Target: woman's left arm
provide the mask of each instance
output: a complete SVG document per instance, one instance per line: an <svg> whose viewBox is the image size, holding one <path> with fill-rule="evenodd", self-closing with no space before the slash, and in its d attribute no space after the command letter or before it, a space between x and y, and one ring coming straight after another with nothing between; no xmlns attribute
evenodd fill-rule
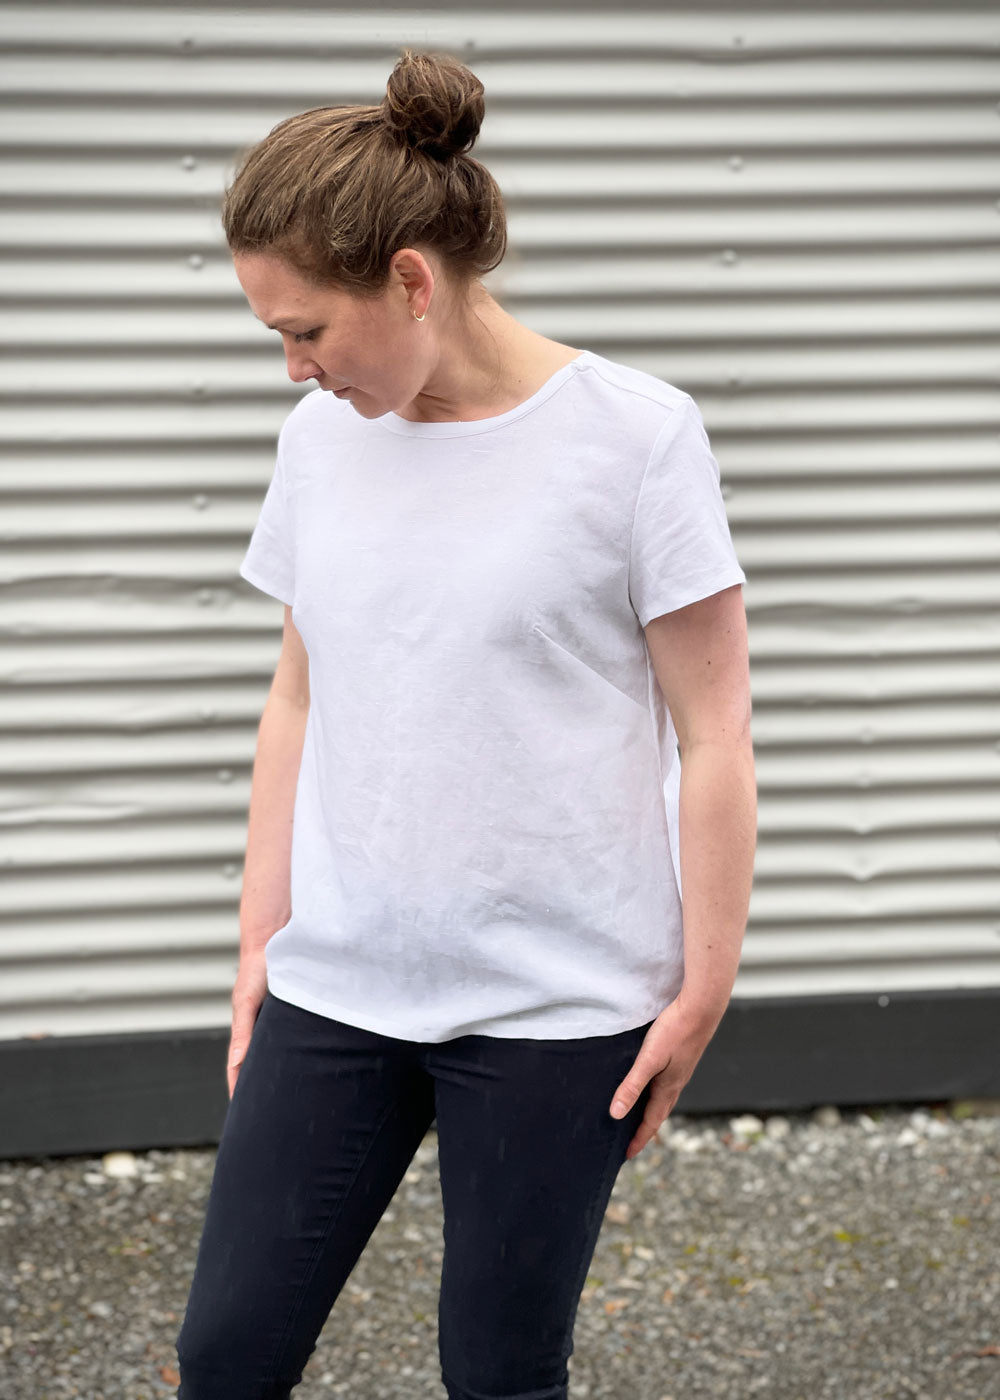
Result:
<svg viewBox="0 0 1000 1400"><path fill-rule="evenodd" d="M679 802L681 883L683 890L684 979L680 993L650 1026L634 1064L614 1095L613 1117L621 1117L631 1109L648 1082L653 1084L642 1122L628 1148L628 1158L636 1156L664 1123L716 1030L728 1005L738 968L751 893L756 845L757 794L751 730L751 704L747 627L741 585L737 585L651 620L644 629L652 664L678 734L682 758Z"/></svg>

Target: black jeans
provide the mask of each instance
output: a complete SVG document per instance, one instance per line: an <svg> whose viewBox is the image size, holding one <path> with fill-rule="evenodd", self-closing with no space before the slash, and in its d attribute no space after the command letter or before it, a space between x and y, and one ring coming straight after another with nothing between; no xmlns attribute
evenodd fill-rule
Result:
<svg viewBox="0 0 1000 1400"><path fill-rule="evenodd" d="M632 1065L650 1023L620 1034L571 1040L510 1039L471 1034L440 1043L408 1041L360 1029L294 1006L266 993L225 1119L186 1313L177 1341L181 1379L178 1400L285 1400L296 1385L339 1293L436 1116L444 1224L444 1244L438 1318L440 1363L448 1400L565 1400L576 1312L612 1188L648 1100L648 1086L625 1119L613 1119L608 1112L613 1092Z"/></svg>

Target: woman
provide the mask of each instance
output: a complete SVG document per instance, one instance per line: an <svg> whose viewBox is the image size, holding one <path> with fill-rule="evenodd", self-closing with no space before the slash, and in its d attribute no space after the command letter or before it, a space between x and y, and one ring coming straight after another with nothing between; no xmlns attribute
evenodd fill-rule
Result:
<svg viewBox="0 0 1000 1400"><path fill-rule="evenodd" d="M259 729L252 788L229 1065L229 1103L179 1348L182 1400L277 1400L295 1386L333 1304L432 1122L437 1121L445 1242L438 1323L442 1378L450 1400L565 1398L576 1309L615 1178L663 1124L723 1015L736 973L753 875L755 794L742 571L733 550L714 461L699 411L688 394L647 374L535 333L501 309L478 279L502 260L507 234L502 198L490 174L468 155L483 117L482 84L454 58L403 52L380 106L318 109L286 120L248 154L226 195L223 225L251 311L282 336L291 379L318 383L287 415L273 477L240 572L285 605L283 646ZM688 889L681 928L680 872Z"/></svg>

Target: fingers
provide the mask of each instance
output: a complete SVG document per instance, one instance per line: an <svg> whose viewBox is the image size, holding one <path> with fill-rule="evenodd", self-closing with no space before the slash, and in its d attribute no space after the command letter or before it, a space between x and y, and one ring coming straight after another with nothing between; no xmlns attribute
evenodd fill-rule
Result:
<svg viewBox="0 0 1000 1400"><path fill-rule="evenodd" d="M626 1152L626 1160L631 1160L639 1154L648 1144L652 1140L656 1137L656 1133L638 1134L629 1145Z"/></svg>
<svg viewBox="0 0 1000 1400"><path fill-rule="evenodd" d="M640 1076L634 1067L619 1086L614 1095L610 1110L611 1116L617 1119L624 1117L634 1106L648 1081Z"/></svg>
<svg viewBox="0 0 1000 1400"><path fill-rule="evenodd" d="M232 996L232 1023L230 1044L227 1059L227 1080L230 1100L233 1095L240 1068L246 1056L259 1012L267 991L266 963L262 954L251 957L241 957L240 967Z"/></svg>
<svg viewBox="0 0 1000 1400"><path fill-rule="evenodd" d="M658 1138L659 1131L673 1109L680 1095L680 1087L667 1085L654 1078L642 1119L628 1147L626 1154L627 1160L635 1157L654 1138Z"/></svg>
<svg viewBox="0 0 1000 1400"><path fill-rule="evenodd" d="M250 1035L241 1029L234 1028L231 1039L227 1062L227 1073L231 1098L240 1067L245 1059L250 1040Z"/></svg>
<svg viewBox="0 0 1000 1400"><path fill-rule="evenodd" d="M627 1159L633 1158L647 1146L649 1142L658 1137L659 1131L669 1114L663 1111L654 1111L649 1104L642 1121L627 1149L626 1155Z"/></svg>
<svg viewBox="0 0 1000 1400"><path fill-rule="evenodd" d="M244 1011L234 1014L230 1045L227 1061L227 1075L230 1099L232 1096L240 1067L245 1059L252 1032L252 1025L248 1030L246 1022L250 1019Z"/></svg>
<svg viewBox="0 0 1000 1400"><path fill-rule="evenodd" d="M238 1076L240 1066L243 1059L243 1054L239 1053L234 1057L231 1051L230 1057L227 1063L227 1081L229 1097L232 1098Z"/></svg>
<svg viewBox="0 0 1000 1400"><path fill-rule="evenodd" d="M653 1076L663 1072L670 1063L669 1058L665 1065L655 1061L647 1062L641 1052L630 1070L615 1092L610 1109L611 1117L622 1118L633 1108L639 1097ZM657 1086L654 1080L654 1093Z"/></svg>

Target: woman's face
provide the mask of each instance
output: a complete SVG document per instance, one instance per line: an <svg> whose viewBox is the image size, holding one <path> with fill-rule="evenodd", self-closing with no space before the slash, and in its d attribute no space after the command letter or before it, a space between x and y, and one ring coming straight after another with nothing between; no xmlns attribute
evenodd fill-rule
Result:
<svg viewBox="0 0 1000 1400"><path fill-rule="evenodd" d="M281 334L289 376L295 383L315 379L320 387L350 401L361 417L374 418L411 403L423 386L424 373L419 326L410 311L423 312L433 287L433 272L420 254L406 249L393 259L393 277L385 294L377 300L363 299L336 288L320 288L306 281L279 258L263 253L233 255L234 269L254 314L264 323Z"/></svg>

